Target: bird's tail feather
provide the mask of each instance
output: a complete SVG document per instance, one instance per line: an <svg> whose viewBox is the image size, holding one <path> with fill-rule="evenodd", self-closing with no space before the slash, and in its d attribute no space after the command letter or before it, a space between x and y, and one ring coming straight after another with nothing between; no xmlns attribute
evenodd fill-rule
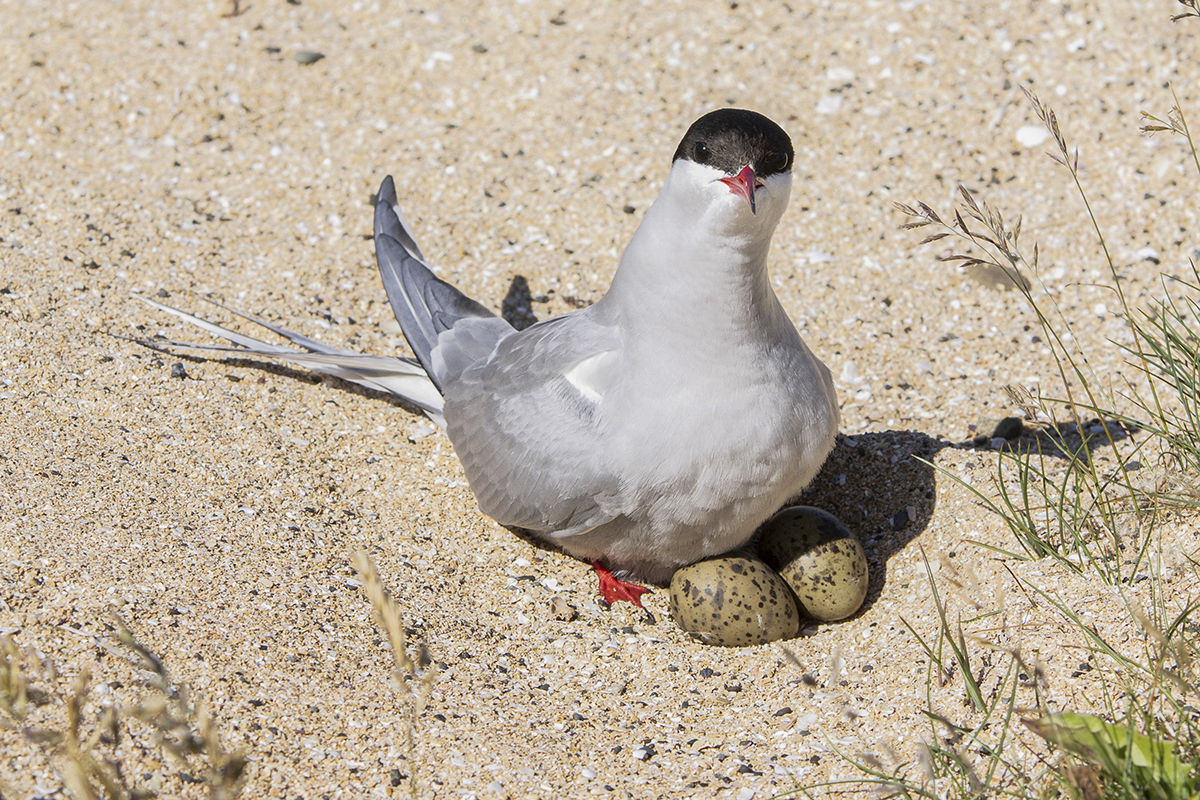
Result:
<svg viewBox="0 0 1200 800"><path fill-rule="evenodd" d="M389 176L382 182L375 207L374 236L377 261L383 283L393 311L410 346L431 380L441 390L441 380L435 369L432 353L438 343L438 335L448 330L459 320L465 318L496 318L492 312L434 275L424 262L424 258L399 210L393 179Z"/></svg>
<svg viewBox="0 0 1200 800"><path fill-rule="evenodd" d="M209 302L270 330L304 349L300 350L273 344L242 334L194 315L138 295L143 302L195 325L211 333L234 343L236 347L161 340L147 342L152 345L257 355L277 359L378 390L397 395L419 407L440 427L445 427L442 416L443 398L420 364L411 359L359 354L338 349L247 314L233 310L213 301Z"/></svg>

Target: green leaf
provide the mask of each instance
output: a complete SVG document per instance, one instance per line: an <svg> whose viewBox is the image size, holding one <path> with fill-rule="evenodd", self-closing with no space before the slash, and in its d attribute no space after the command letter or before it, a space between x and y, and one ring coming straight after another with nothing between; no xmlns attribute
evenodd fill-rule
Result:
<svg viewBox="0 0 1200 800"><path fill-rule="evenodd" d="M1187 797L1191 795L1194 783L1191 776L1193 765L1185 764L1176 757L1174 743L1157 740L1124 726L1108 723L1095 716L1064 712L1033 720L1022 720L1029 729L1049 742L1101 768L1117 779L1126 774L1132 783L1143 788L1155 787L1167 790L1169 797Z"/></svg>

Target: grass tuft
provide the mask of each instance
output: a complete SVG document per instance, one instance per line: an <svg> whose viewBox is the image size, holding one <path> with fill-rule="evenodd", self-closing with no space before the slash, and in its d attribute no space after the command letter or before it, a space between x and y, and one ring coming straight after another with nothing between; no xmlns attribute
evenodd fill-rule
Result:
<svg viewBox="0 0 1200 800"><path fill-rule="evenodd" d="M903 621L929 658L926 689L930 734L911 761L887 765L876 758L843 756L863 774L856 782L888 797L972 798L983 797L1168 800L1200 798L1200 678L1197 673L1200 596L1193 594L1200 570L1171 540L1172 524L1200 504L1200 269L1192 262L1190 279L1162 277L1163 297L1134 309L1080 174L1080 151L1069 146L1054 110L1024 89L1033 112L1053 137L1052 159L1062 167L1081 200L1108 274L1103 287L1115 297L1127 331L1118 346L1137 379L1112 386L1097 373L1059 305L1038 274L1038 247L1023 248L1021 219L1014 222L961 186L956 207L945 215L923 202L896 205L908 219L901 227L922 232L921 245L951 239L960 249L940 259L1019 290L1036 317L1057 370L1061 396L1053 397L1019 386L1008 387L1009 400L1024 412L1027 433L996 452L996 470L989 485L978 487L943 469L941 473L966 488L983 507L1003 521L1015 543L1010 547L975 542L995 552L1036 616L1055 629L1060 647L1085 652L1089 691L1071 701L1090 705L1066 710L1040 667L1021 653L1019 628L1008 628L1003 611L953 611L922 550L936 612L936 632ZM1010 567L1010 562L1049 559L1114 602L1119 638L1102 631L1060 594L1031 584ZM1184 139L1200 179L1200 158L1185 112L1173 90L1174 107L1163 117L1143 113L1144 134L1170 133ZM962 708L944 711L946 689L962 683ZM1178 0L1185 10L1173 19L1200 17L1197 0Z"/></svg>
<svg viewBox="0 0 1200 800"><path fill-rule="evenodd" d="M407 779L411 796L415 799L419 793L416 753L416 724L427 704L438 674L438 669L425 644L421 642L410 648L398 606L384 585L375 564L365 551L357 551L352 558L353 565L363 581L363 589L372 607L377 623L386 636L393 658L392 687L399 699L404 713L404 730L405 756L408 766Z"/></svg>
<svg viewBox="0 0 1200 800"><path fill-rule="evenodd" d="M114 654L128 660L147 673L147 691L129 708L113 702L93 709L90 670L85 667L72 679L69 691L61 693L55 665L48 660L40 662L40 674L34 676L27 666L39 660L22 653L10 637L0 637L0 727L16 732L58 766L67 793L77 800L141 800L157 794L123 769L119 749L128 732L129 720L136 719L148 726L158 746L174 758L185 779L204 783L212 800L232 800L239 796L246 759L240 750L229 751L223 745L215 722L201 700L193 700L187 685L172 679L162 659L138 641L121 617L112 612L116 643L99 642ZM44 714L42 707L61 713ZM48 716L58 719L39 721Z"/></svg>

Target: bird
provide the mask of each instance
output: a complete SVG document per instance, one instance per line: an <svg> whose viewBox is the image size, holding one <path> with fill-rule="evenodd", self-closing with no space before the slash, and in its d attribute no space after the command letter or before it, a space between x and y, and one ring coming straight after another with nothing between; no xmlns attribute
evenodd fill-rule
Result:
<svg viewBox="0 0 1200 800"><path fill-rule="evenodd" d="M401 210L391 175L382 180L375 205L374 240L377 264L389 302L415 358L365 355L337 349L242 313L302 349L269 344L146 298L142 299L236 344L205 347L273 357L401 396L418 407L448 435L482 514L593 565L606 603L627 601L641 608L645 584L665 585L679 567L744 546L763 522L811 483L835 443L840 411L832 374L802 339L774 292L767 266L771 240L791 196L795 153L790 138L776 122L752 110L722 107L696 119L679 142L661 190L621 255L609 289L595 304L519 329L434 274Z"/></svg>

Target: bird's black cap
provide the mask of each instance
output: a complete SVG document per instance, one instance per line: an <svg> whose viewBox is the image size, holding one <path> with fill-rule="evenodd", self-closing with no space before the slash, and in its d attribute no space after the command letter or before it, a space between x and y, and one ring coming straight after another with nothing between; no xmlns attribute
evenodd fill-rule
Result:
<svg viewBox="0 0 1200 800"><path fill-rule="evenodd" d="M749 164L759 178L790 171L794 158L794 151L789 137L781 127L764 115L744 109L726 108L709 112L694 122L681 141L672 160L683 159L714 167L733 176Z"/></svg>

